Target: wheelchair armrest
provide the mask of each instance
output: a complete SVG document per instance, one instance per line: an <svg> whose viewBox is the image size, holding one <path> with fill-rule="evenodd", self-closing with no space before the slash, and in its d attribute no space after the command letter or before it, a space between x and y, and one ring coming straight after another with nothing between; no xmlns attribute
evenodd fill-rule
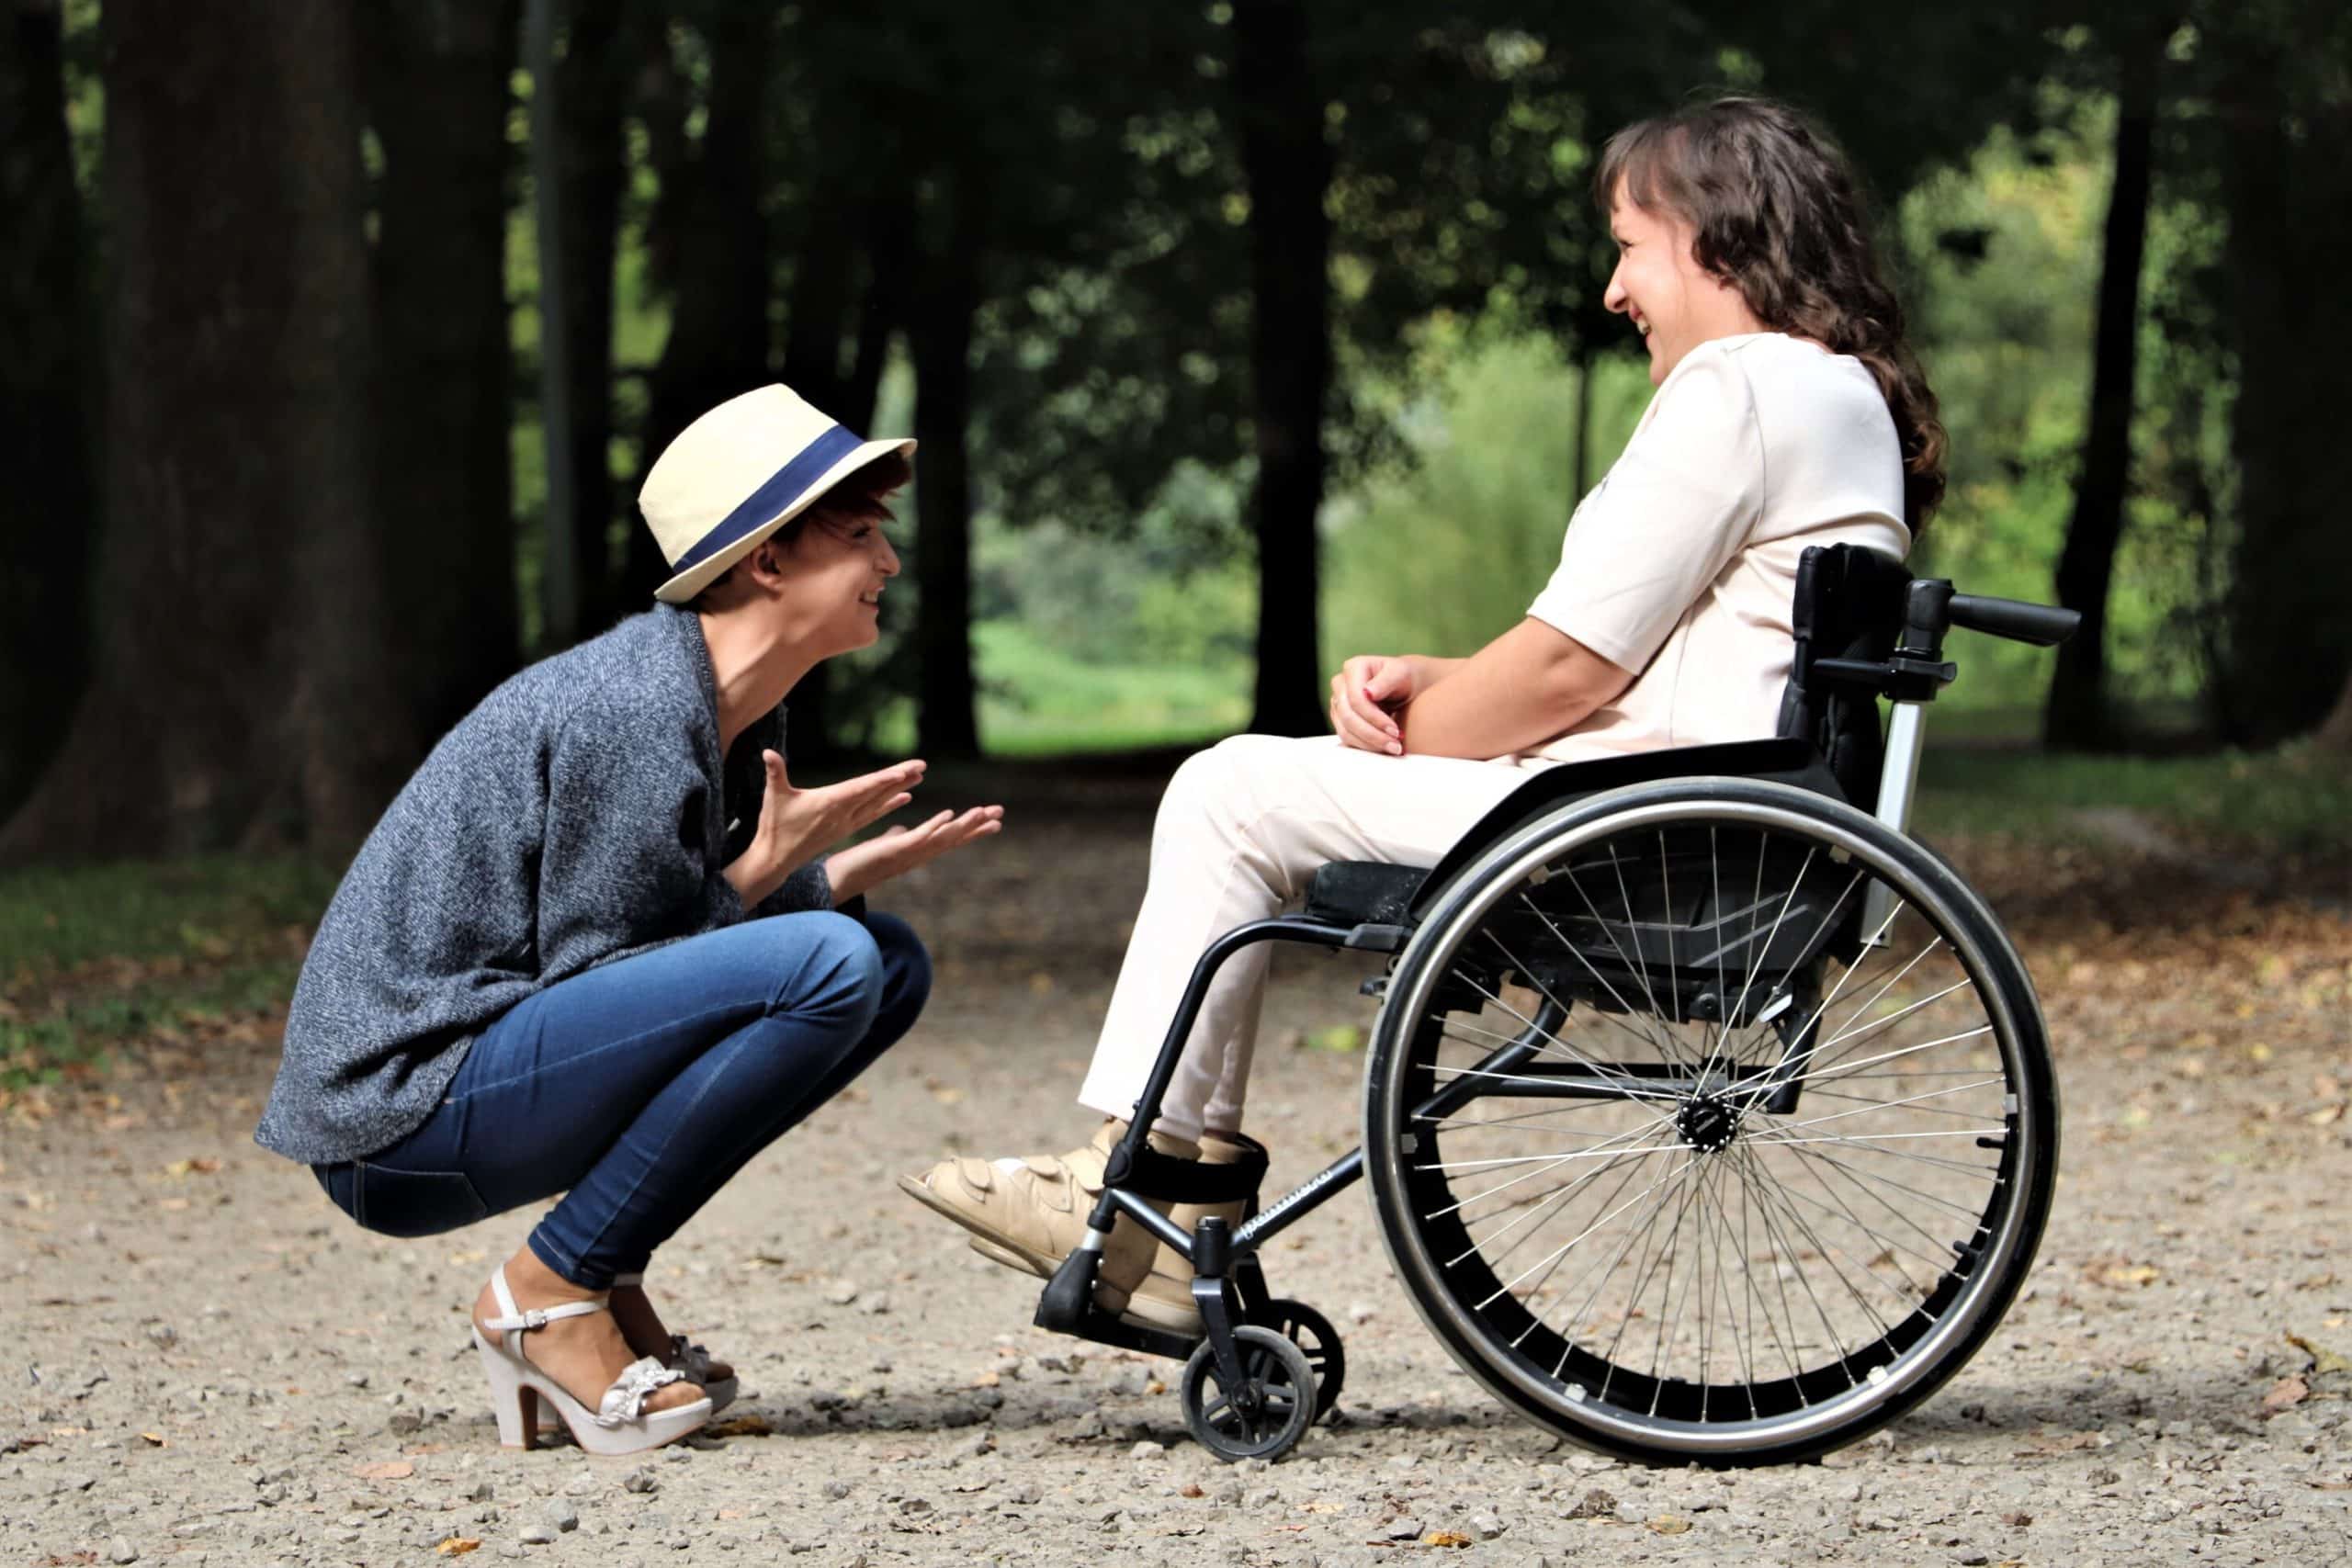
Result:
<svg viewBox="0 0 2352 1568"><path fill-rule="evenodd" d="M1337 862L1326 863L1316 872L1308 889L1304 912L1308 918L1340 925L1409 925L1411 904L1428 874L1426 868L1374 862Z"/></svg>

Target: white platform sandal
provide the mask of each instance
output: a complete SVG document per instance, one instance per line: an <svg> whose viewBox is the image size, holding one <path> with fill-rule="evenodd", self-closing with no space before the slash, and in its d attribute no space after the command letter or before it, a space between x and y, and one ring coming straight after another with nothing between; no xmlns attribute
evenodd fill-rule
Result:
<svg viewBox="0 0 2352 1568"><path fill-rule="evenodd" d="M583 1452L609 1456L636 1453L684 1438L708 1423L715 1406L708 1397L673 1408L645 1412L644 1400L659 1388L686 1380L684 1374L648 1357L632 1363L603 1395L597 1411L589 1410L528 1359L523 1349L524 1335L554 1320L610 1310L606 1295L542 1309L518 1310L501 1266L492 1277L492 1291L502 1314L476 1327L472 1337L491 1387L502 1445L527 1449L535 1445L541 1401L552 1406ZM480 1331L486 1327L502 1335L494 1346Z"/></svg>
<svg viewBox="0 0 2352 1568"><path fill-rule="evenodd" d="M728 1407L737 1397L741 1382L730 1368L729 1375L717 1379L710 1373L716 1360L704 1347L690 1342L684 1335L672 1334L667 1353L662 1359L667 1367L681 1373L684 1381L699 1384L711 1401L714 1414ZM614 1276L612 1288L642 1287L644 1276L641 1272Z"/></svg>

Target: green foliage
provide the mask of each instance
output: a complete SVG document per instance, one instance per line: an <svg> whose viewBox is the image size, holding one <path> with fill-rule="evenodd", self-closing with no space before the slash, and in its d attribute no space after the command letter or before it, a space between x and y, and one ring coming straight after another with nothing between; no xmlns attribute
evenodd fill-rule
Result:
<svg viewBox="0 0 2352 1568"><path fill-rule="evenodd" d="M1441 325L1429 333L1407 384L1425 389L1399 412L1412 461L1376 471L1356 489L1335 498L1327 512L1324 641L1327 665L1361 652L1471 653L1522 615L1557 563L1569 513L1578 413L1577 375L1548 339ZM1607 355L1592 363L1592 448L1587 470L1596 479L1627 440L1650 391L1645 368L1630 359Z"/></svg>
<svg viewBox="0 0 2352 1568"><path fill-rule="evenodd" d="M1203 665L1100 661L1078 659L1042 641L1018 623L1000 621L975 627L976 654L985 682L978 717L983 743L989 754L1011 756L1136 749L1206 741L1238 730L1248 716L1249 669L1236 659Z"/></svg>
<svg viewBox="0 0 2352 1568"><path fill-rule="evenodd" d="M1939 397L1951 444L1948 501L1926 531L1914 560L1972 592L2046 600L2068 522L2088 399L2092 302L2098 287L2113 123L2111 101L2096 95L2056 103L2052 129L2029 137L1998 128L1969 162L1928 176L1900 205L1899 233L1907 260L1913 334ZM2183 716L2205 681L2205 632L2215 602L2211 472L2224 460L2225 400L2212 393L2219 377L2210 356L2167 332L2159 314L2144 311L2133 489L2109 609L2109 687L2115 699L2138 710L2166 709ZM1949 701L1959 708L2038 705L2052 663L2043 651L1973 637L1954 644L1965 673ZM2143 299L2165 299L2210 259L2219 236L2200 209L2175 201L2153 213Z"/></svg>

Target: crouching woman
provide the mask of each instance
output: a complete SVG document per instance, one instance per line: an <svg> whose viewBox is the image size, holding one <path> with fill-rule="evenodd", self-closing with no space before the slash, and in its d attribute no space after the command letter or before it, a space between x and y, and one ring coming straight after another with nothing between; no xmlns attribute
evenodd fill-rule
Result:
<svg viewBox="0 0 2352 1568"><path fill-rule="evenodd" d="M782 699L816 662L876 640L881 595L898 570L886 498L907 482L911 442L864 442L778 385L725 402L685 429L649 472L640 504L674 572L650 610L509 679L441 740L368 837L322 920L290 1005L283 1060L256 1141L311 1167L333 1201L366 1229L401 1236L434 1234L564 1193L481 1291L472 1317L503 1441L529 1447L544 1403L590 1451L628 1452L686 1436L735 1393L733 1371L667 1330L641 1282L654 1251L759 1152L830 1099L907 1031L925 1003L931 973L923 946L903 921L864 909L861 894L887 878L999 829L1001 809L986 807L822 852L910 800L924 765L911 761L827 788L793 788L782 755Z"/></svg>

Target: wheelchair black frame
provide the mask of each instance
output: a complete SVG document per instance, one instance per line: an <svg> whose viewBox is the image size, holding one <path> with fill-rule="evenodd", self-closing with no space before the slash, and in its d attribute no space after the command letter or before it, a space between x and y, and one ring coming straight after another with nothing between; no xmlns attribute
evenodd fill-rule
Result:
<svg viewBox="0 0 2352 1568"><path fill-rule="evenodd" d="M1111 1228L1125 1214L1193 1264L1193 1293L1222 1385L1231 1390L1244 1382L1233 1330L1262 1311L1271 1300L1258 1255L1266 1242L1363 1177L1366 1158L1361 1145L1233 1229L1221 1216L1207 1216L1190 1235L1126 1184L1139 1164L1153 1159L1148 1142L1210 985L1226 962L1246 947L1271 941L1395 955L1406 947L1416 927L1403 924L1341 924L1302 914L1250 921L1219 936L1197 961L1125 1135L1106 1163L1102 1192L1090 1213L1088 1236L1057 1269L1040 1297L1035 1325L1116 1347L1184 1360L1203 1340L1129 1323L1093 1302L1094 1285ZM1941 655L1946 633L1953 625L2047 647L2071 635L2077 619L2073 611L1956 594L1946 580L1913 580L1902 592L1902 630L1884 660L1815 659L1806 673L1822 686L1865 693L1893 701L1874 816L1905 834L1918 760L1921 712L1958 672ZM1624 1096L1624 1077L1579 1084L1577 1069L1527 1065L1565 1020L1566 1008L1546 995L1526 1030L1480 1061L1478 1076L1524 1071L1524 1082L1473 1089L1467 1073L1431 1096L1415 1113L1442 1112L1473 1095ZM1769 1092L1769 1110L1791 1112L1804 1082L1783 1058ZM1673 1077L1664 1066L1644 1076Z"/></svg>

